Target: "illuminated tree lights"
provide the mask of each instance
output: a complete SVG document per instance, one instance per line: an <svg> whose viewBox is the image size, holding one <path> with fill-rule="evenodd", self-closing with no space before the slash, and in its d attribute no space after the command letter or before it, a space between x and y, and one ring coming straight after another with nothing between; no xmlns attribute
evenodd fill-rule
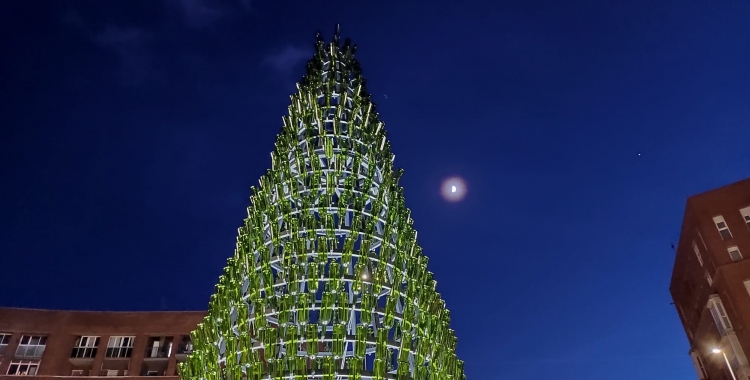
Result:
<svg viewBox="0 0 750 380"><path fill-rule="evenodd" d="M253 187L248 215L238 232L237 245L210 300L208 314L192 335L194 351L178 368L182 380L301 379L344 380L375 379L464 380L463 362L456 358L457 338L449 326L450 314L436 289L436 282L426 268L428 260L419 247L399 181L402 171L393 169L394 157L354 56L355 49L348 40L341 45L337 31L332 43L324 43L319 35L314 56L307 64L307 73L292 100L272 157L272 167L260 180L260 188Z"/></svg>

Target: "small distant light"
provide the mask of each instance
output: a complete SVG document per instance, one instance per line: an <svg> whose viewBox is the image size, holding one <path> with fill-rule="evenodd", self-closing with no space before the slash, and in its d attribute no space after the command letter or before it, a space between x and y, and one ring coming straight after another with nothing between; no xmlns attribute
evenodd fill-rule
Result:
<svg viewBox="0 0 750 380"><path fill-rule="evenodd" d="M712 349L712 353L716 354L721 353L721 350L717 348L713 348L715 349Z"/></svg>
<svg viewBox="0 0 750 380"><path fill-rule="evenodd" d="M457 202L462 200L465 196L467 192L467 187L465 182L462 178L458 177L451 177L446 179L445 179L441 185L441 192L442 196L446 201L453 202Z"/></svg>

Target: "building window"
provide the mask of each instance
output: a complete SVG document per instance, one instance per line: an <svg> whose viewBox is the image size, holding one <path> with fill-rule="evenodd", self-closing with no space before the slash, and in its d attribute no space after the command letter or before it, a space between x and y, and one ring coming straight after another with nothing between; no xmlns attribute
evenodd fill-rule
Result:
<svg viewBox="0 0 750 380"><path fill-rule="evenodd" d="M748 207L746 207L740 210L741 215L742 215L745 222L749 229L750 227L750 206Z"/></svg>
<svg viewBox="0 0 750 380"><path fill-rule="evenodd" d="M74 346L71 354L71 358L94 358L96 355L98 346L100 341L100 337L96 336L82 336L78 337Z"/></svg>
<svg viewBox="0 0 750 380"><path fill-rule="evenodd" d="M173 337L149 337L148 347L145 353L145 358L167 358L171 356L172 348L172 341Z"/></svg>
<svg viewBox="0 0 750 380"><path fill-rule="evenodd" d="M692 243L692 247L701 266L703 266L704 262L703 261L702 256L698 247L694 240Z"/></svg>
<svg viewBox="0 0 750 380"><path fill-rule="evenodd" d="M5 351L6 351L10 341L12 334L8 333L0 333L0 356L4 355Z"/></svg>
<svg viewBox="0 0 750 380"><path fill-rule="evenodd" d="M188 335L183 335L180 343L178 346L177 354L189 354L193 352L193 344L190 336Z"/></svg>
<svg viewBox="0 0 750 380"><path fill-rule="evenodd" d="M21 339L20 343L16 351L16 357L41 357L45 349L47 337L45 336L41 336L23 335Z"/></svg>
<svg viewBox="0 0 750 380"><path fill-rule="evenodd" d="M729 254L732 261L738 261L742 260L742 256L740 252L738 247L734 246L727 249Z"/></svg>
<svg viewBox="0 0 750 380"><path fill-rule="evenodd" d="M21 360L16 361L12 361L7 371L7 375L22 376L35 376L37 372L39 364L39 361Z"/></svg>
<svg viewBox="0 0 750 380"><path fill-rule="evenodd" d="M707 307L710 309L712 316L719 331L723 337L727 331L732 330L732 326L724 308L721 300L718 295L712 295L709 299Z"/></svg>
<svg viewBox="0 0 750 380"><path fill-rule="evenodd" d="M713 220L723 240L727 240L732 238L732 235L723 217L723 216L720 215L715 217L714 216Z"/></svg>
<svg viewBox="0 0 750 380"><path fill-rule="evenodd" d="M693 362L696 372L698 375L699 380L703 380L706 379L706 374L704 365L700 356L697 351L691 349L690 354L691 358Z"/></svg>
<svg viewBox="0 0 750 380"><path fill-rule="evenodd" d="M71 376L84 376L84 370L77 369L79 370L72 370L71 372Z"/></svg>
<svg viewBox="0 0 750 380"><path fill-rule="evenodd" d="M709 273L707 272L709 271L705 271L705 277L710 287L711 285L712 287L712 282L713 282L711 277Z"/></svg>
<svg viewBox="0 0 750 380"><path fill-rule="evenodd" d="M697 233L701 241L705 251L707 248L704 239L703 240L702 235L698 229L696 229L696 233Z"/></svg>
<svg viewBox="0 0 750 380"><path fill-rule="evenodd" d="M109 338L107 349L106 357L115 358L128 358L131 356L134 340L134 336L113 336Z"/></svg>

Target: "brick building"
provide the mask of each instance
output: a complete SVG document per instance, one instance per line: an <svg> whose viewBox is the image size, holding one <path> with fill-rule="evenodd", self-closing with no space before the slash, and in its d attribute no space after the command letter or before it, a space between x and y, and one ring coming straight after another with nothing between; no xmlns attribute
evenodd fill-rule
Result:
<svg viewBox="0 0 750 380"><path fill-rule="evenodd" d="M670 285L670 293L690 343L690 354L699 379L714 380L732 380L732 371L737 379L746 380L750 377L750 367L747 356L750 352L750 178L736 183L690 197L687 202Z"/></svg>
<svg viewBox="0 0 750 380"><path fill-rule="evenodd" d="M34 375L38 378L106 376L166 376L176 380L176 364L192 351L192 345L189 334L204 317L205 312L118 312L64 311L0 308L0 379L6 379L18 375Z"/></svg>

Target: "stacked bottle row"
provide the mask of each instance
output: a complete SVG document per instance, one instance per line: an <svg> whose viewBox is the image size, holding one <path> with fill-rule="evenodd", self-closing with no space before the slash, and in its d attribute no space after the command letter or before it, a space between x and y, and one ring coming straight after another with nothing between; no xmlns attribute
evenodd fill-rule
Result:
<svg viewBox="0 0 750 380"><path fill-rule="evenodd" d="M340 47L337 39L329 45L318 40L316 56L308 63L308 73L293 98L272 158L272 168L260 180L260 188L253 188L248 216L238 234L235 256L230 258L209 305L209 313L193 334L195 351L179 369L182 379L325 379L464 379L463 364L456 356L456 336L449 327L450 314L436 290L436 283L416 239L417 235L398 182L402 172L393 170L393 158L383 127L366 92L353 49L348 43Z"/></svg>

